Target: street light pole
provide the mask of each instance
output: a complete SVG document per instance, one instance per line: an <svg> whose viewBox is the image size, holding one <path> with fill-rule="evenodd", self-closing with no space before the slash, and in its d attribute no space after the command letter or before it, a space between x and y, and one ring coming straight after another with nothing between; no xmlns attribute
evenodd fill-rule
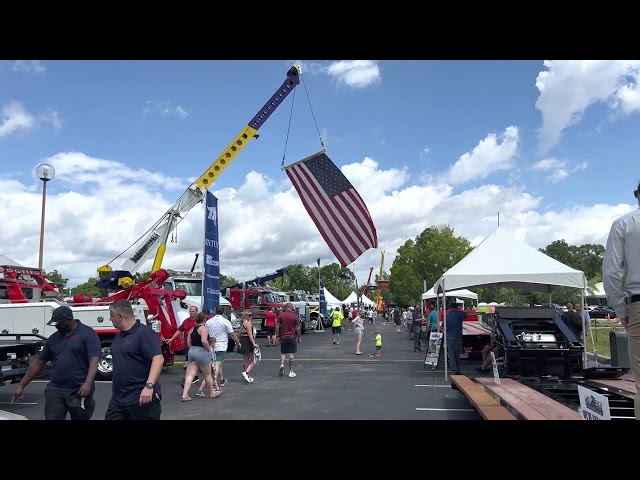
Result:
<svg viewBox="0 0 640 480"><path fill-rule="evenodd" d="M45 222L46 189L48 181L53 179L55 175L55 170L53 166L48 164L41 164L36 167L36 174L43 183L41 215L40 236L39 253L38 268L42 271L43 261L44 228Z"/></svg>

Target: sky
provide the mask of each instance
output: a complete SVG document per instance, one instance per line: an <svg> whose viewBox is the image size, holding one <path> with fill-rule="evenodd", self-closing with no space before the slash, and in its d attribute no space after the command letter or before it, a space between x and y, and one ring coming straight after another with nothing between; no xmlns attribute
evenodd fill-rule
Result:
<svg viewBox="0 0 640 480"><path fill-rule="evenodd" d="M244 281L293 263L315 266L336 262L281 167L310 156L325 146L327 154L364 198L376 226L379 248L367 251L349 266L363 285L372 266L377 274L383 249L385 272L391 267L398 247L430 226L448 225L476 246L498 225L537 249L563 238L568 244L605 243L613 219L639 207L632 193L640 179L637 153L640 149L640 61L605 60L457 61L393 60L89 61L13 60L0 63L0 253L25 266L38 267L43 183L35 173L42 162L55 167L55 177L47 182L43 255L44 271L58 270L74 286L96 276L96 268L107 263L117 270L132 252L128 250L206 170L282 84L291 65L301 65L302 81L209 189L219 199L220 273ZM203 207L200 203L184 217L168 243L162 267L189 271L203 243ZM152 257L139 270L151 270Z"/></svg>

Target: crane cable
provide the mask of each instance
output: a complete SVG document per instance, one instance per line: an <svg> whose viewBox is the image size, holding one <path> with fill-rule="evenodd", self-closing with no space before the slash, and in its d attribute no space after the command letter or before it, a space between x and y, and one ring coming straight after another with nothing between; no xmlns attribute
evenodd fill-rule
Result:
<svg viewBox="0 0 640 480"><path fill-rule="evenodd" d="M302 74L300 76L305 92L313 119L315 124L316 130L318 134L322 151L326 151L326 148L322 138L311 102L307 87ZM283 156L281 164L281 168L283 168L285 163L286 153L290 131L296 92L294 89L293 94L292 101L288 125Z"/></svg>

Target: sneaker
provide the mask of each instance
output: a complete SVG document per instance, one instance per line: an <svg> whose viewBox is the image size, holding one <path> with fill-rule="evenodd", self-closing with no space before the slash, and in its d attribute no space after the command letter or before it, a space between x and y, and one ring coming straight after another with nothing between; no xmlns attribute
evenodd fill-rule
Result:
<svg viewBox="0 0 640 480"><path fill-rule="evenodd" d="M292 371L290 371L288 375L291 378L296 377L296 374Z"/></svg>
<svg viewBox="0 0 640 480"><path fill-rule="evenodd" d="M282 377L284 376L284 364L281 364L279 370L279 376Z"/></svg>
<svg viewBox="0 0 640 480"><path fill-rule="evenodd" d="M203 397L207 395L202 391L201 390L197 390L195 394L195 395L199 397Z"/></svg>
<svg viewBox="0 0 640 480"><path fill-rule="evenodd" d="M248 375L245 370L245 372L242 372L241 374L247 383L251 383L253 380L252 378L248 376Z"/></svg>
<svg viewBox="0 0 640 480"><path fill-rule="evenodd" d="M221 388L225 386L226 386L227 382L227 378L223 379L222 380L219 385L220 385Z"/></svg>
<svg viewBox="0 0 640 480"><path fill-rule="evenodd" d="M254 379L253 377L249 377L248 379L249 383L251 383L255 380Z"/></svg>
<svg viewBox="0 0 640 480"><path fill-rule="evenodd" d="M200 380L198 376L195 376L192 382L192 384L194 384L198 382L200 381L198 380Z"/></svg>

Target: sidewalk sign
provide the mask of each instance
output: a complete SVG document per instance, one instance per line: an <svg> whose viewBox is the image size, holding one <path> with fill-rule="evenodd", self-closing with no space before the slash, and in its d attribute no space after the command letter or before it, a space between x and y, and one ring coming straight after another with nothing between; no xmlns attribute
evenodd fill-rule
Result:
<svg viewBox="0 0 640 480"><path fill-rule="evenodd" d="M498 368L494 352L492 351L490 352L492 363L493 374L494 382L498 385L500 385L500 379L499 375Z"/></svg>
<svg viewBox="0 0 640 480"><path fill-rule="evenodd" d="M580 407L582 416L586 420L611 420L608 398L582 386L578 385L578 391L580 399Z"/></svg>

